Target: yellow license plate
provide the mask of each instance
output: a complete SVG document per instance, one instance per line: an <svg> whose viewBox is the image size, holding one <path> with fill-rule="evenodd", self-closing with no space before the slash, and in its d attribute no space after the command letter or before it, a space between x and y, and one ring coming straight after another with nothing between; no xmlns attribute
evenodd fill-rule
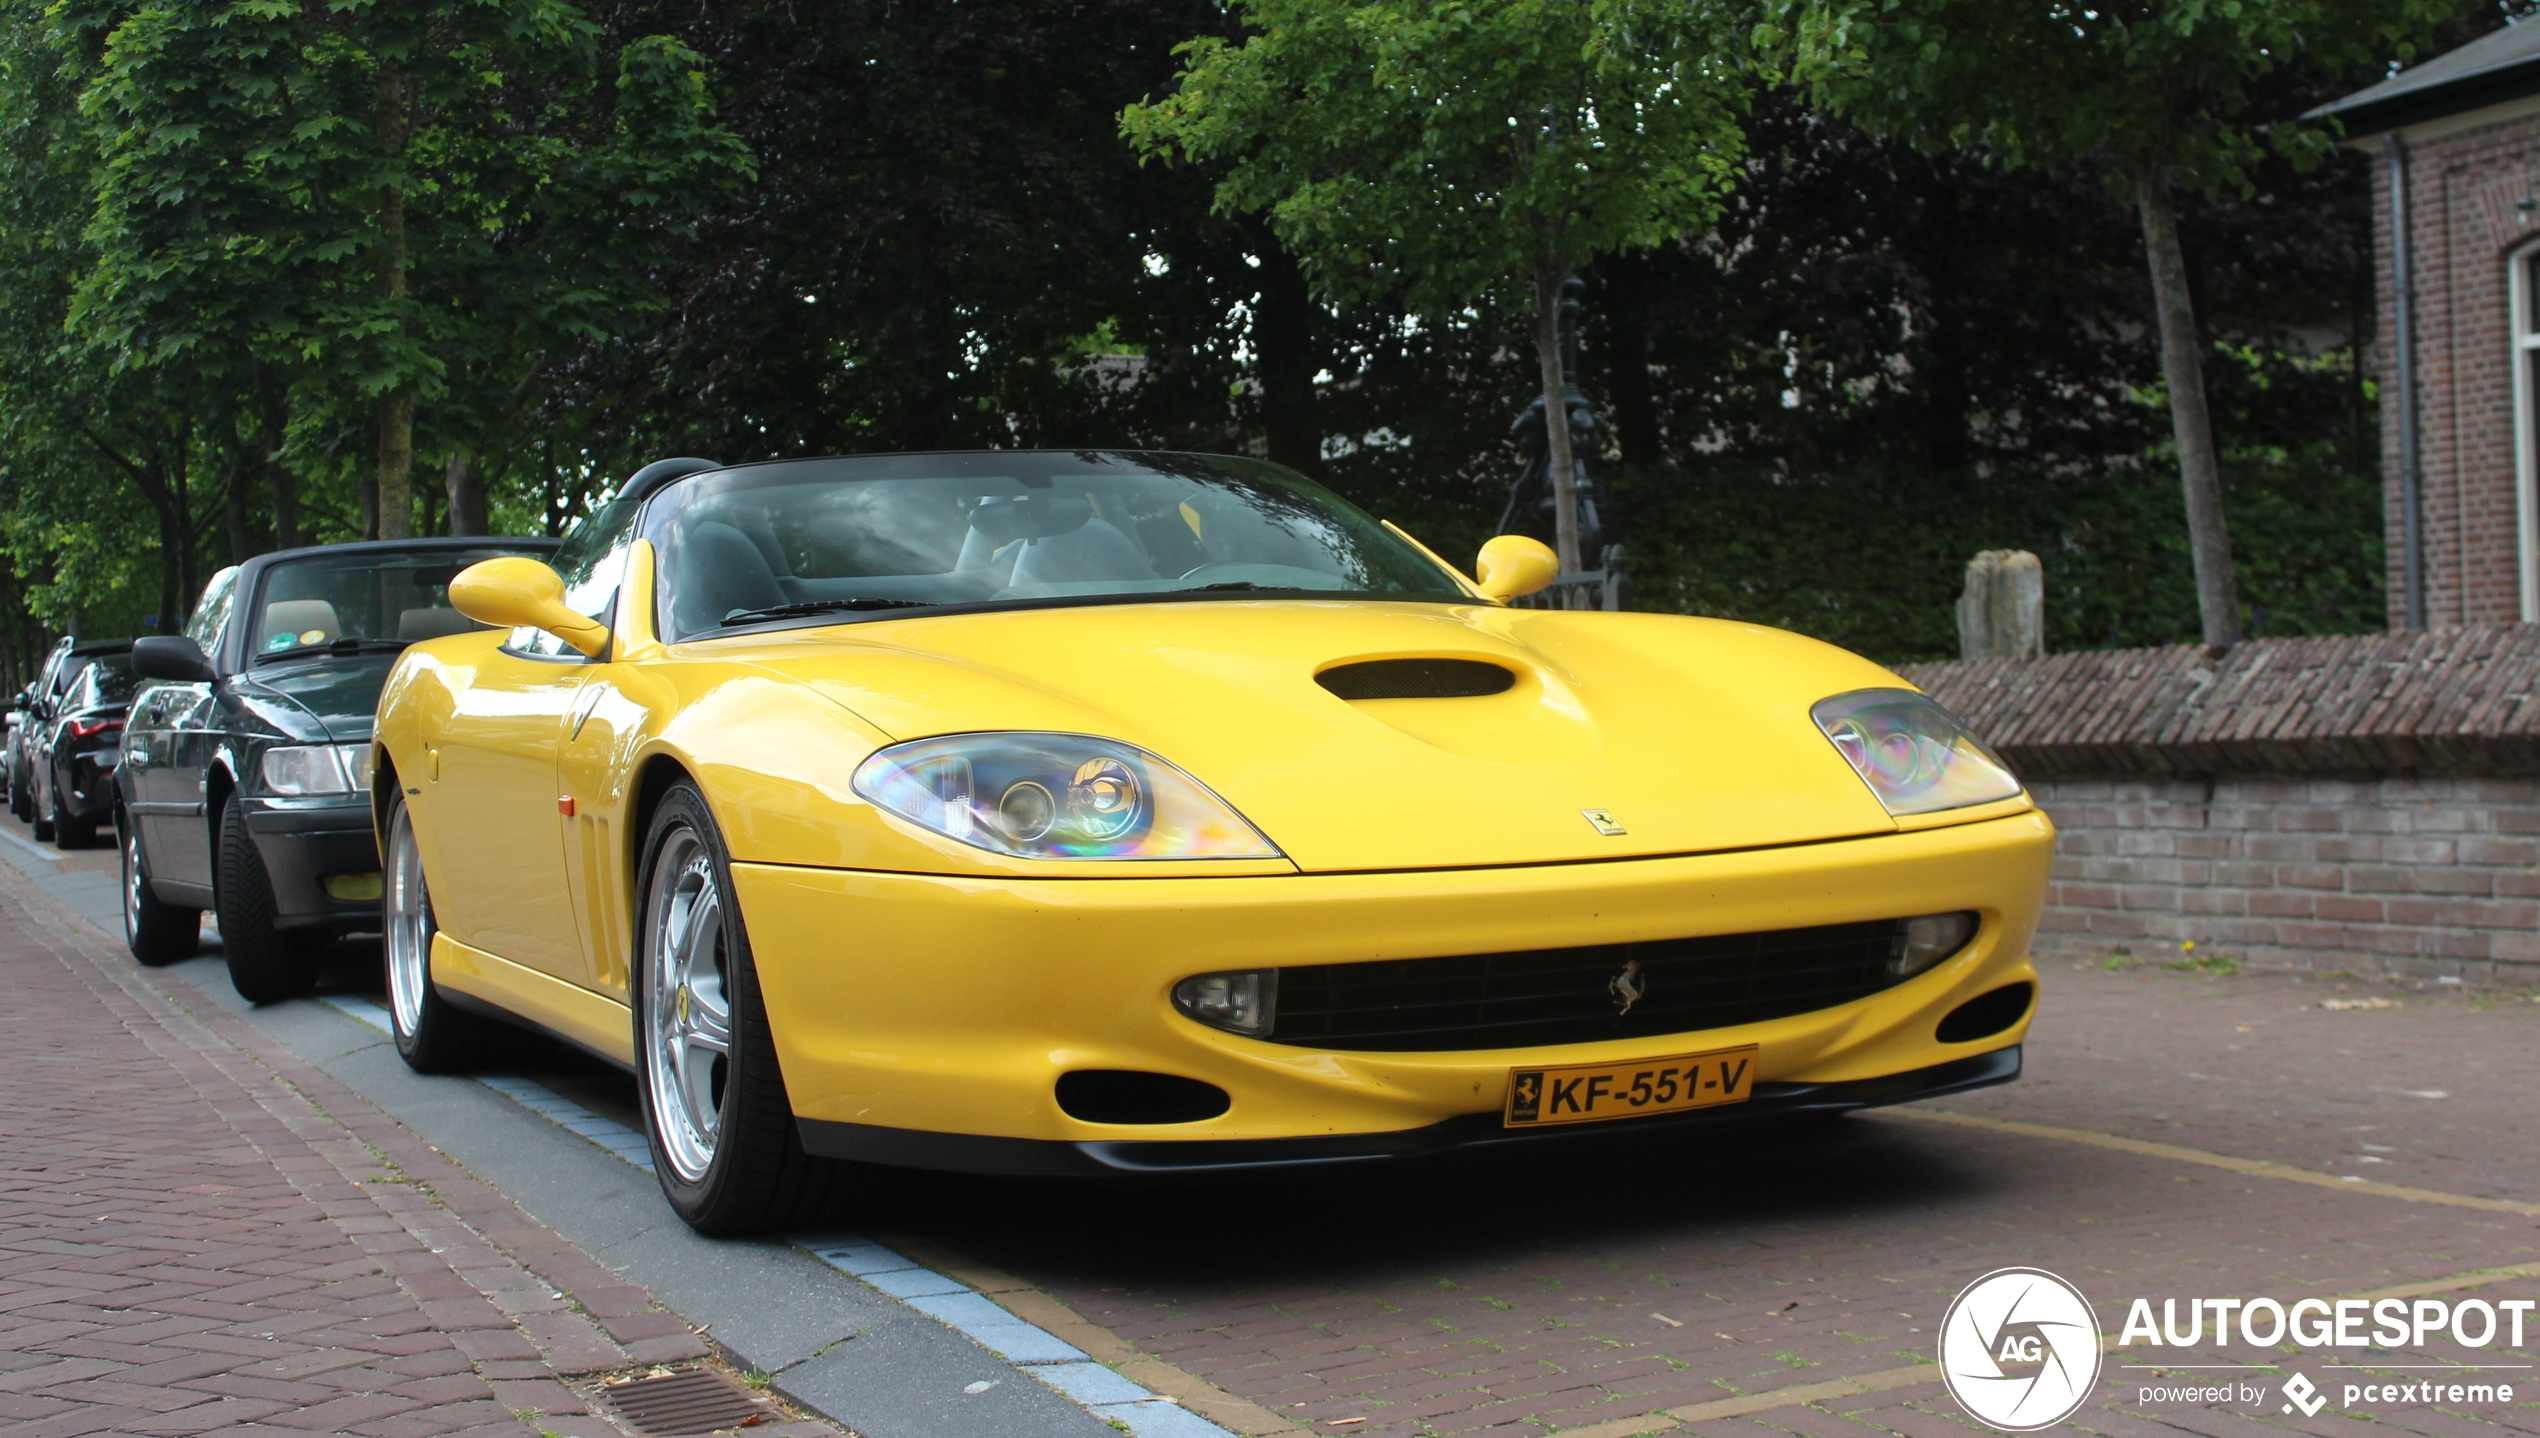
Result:
<svg viewBox="0 0 2540 1438"><path fill-rule="evenodd" d="M1728 1050L1615 1063L1512 1070L1504 1122L1507 1127L1528 1127L1619 1119L1741 1102L1751 1097L1757 1048L1751 1045Z"/></svg>

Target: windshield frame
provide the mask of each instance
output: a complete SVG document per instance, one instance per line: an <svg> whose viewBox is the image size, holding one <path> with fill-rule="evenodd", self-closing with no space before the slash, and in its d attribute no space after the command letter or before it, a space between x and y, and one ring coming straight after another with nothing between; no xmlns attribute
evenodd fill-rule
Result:
<svg viewBox="0 0 2540 1438"><path fill-rule="evenodd" d="M552 558L558 541L531 537L494 535L454 537L434 536L404 541L371 541L309 546L255 558L253 574L242 574L232 591L231 610L219 639L215 668L225 675L243 675L291 665L332 661L341 662L400 653L413 642L355 635L332 644L258 653L251 631L265 608L276 573L302 564L318 563L342 570L453 562L458 570L490 558L522 554L545 561ZM471 622L470 632L496 632Z"/></svg>
<svg viewBox="0 0 2540 1438"><path fill-rule="evenodd" d="M656 562L651 600L655 633L670 643L700 643L787 630L1013 611L1219 601L1269 601L1350 604L1485 605L1462 578L1424 548L1322 484L1287 467L1256 458L1191 452L1110 449L926 451L777 460L730 466L679 477L646 497L634 532L653 546ZM1088 465L1119 464L1125 471L1171 474L1197 467L1268 471L1275 480L1363 522L1374 538L1397 549L1419 573L1434 573L1440 582L1434 591L1370 592L1298 588L1165 590L1043 595L784 615L723 626L692 634L680 633L666 610L670 590L662 575L665 530L696 493L691 485L756 470L825 470L830 473L795 483L849 483L897 479L959 478L966 469L988 478L1011 477L1019 466L1029 471L1037 460Z"/></svg>

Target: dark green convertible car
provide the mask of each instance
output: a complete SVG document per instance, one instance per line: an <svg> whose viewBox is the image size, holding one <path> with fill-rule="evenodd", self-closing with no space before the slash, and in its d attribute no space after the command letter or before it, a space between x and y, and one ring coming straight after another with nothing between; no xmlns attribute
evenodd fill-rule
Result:
<svg viewBox="0 0 2540 1438"><path fill-rule="evenodd" d="M184 635L136 640L131 665L143 679L126 724L117 811L127 942L143 963L167 963L196 951L202 910L215 909L234 986L250 1001L267 1002L308 992L326 942L380 925L381 878L370 810L370 742L376 697L397 656L411 642L476 627L447 603L446 585L462 568L509 553L546 557L557 542L521 537L345 543L265 554L214 576Z"/></svg>

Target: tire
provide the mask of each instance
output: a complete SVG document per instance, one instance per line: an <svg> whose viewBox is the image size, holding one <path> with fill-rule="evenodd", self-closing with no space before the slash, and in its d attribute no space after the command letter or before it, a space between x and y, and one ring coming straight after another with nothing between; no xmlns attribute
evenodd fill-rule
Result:
<svg viewBox="0 0 2540 1438"><path fill-rule="evenodd" d="M53 841L58 848L66 851L88 847L95 842L97 827L93 819L74 818L62 804L60 787L56 784L53 805Z"/></svg>
<svg viewBox="0 0 2540 1438"><path fill-rule="evenodd" d="M408 807L401 794L391 810L383 878L383 962L394 1038L400 1056L409 1067L420 1073L446 1073L478 1066L500 1052L510 1031L500 1023L458 1009L439 991L430 978L429 959L437 924Z"/></svg>
<svg viewBox="0 0 2540 1438"><path fill-rule="evenodd" d="M139 962L153 967L175 962L197 953L200 942L201 910L168 905L153 893L140 849L136 828L128 822L118 822L117 830L121 861L124 931L129 950Z"/></svg>
<svg viewBox="0 0 2540 1438"><path fill-rule="evenodd" d="M30 779L27 811L25 817L31 826L32 837L39 842L52 841L54 830L49 801L36 794Z"/></svg>
<svg viewBox="0 0 2540 1438"><path fill-rule="evenodd" d="M664 795L649 826L641 870L633 993L640 1092L658 1180L673 1209L693 1228L708 1235L738 1234L820 1221L841 1209L856 1183L854 1166L814 1157L803 1151L773 1042L743 920L733 897L726 850L701 792L684 780Z"/></svg>
<svg viewBox="0 0 2540 1438"><path fill-rule="evenodd" d="M246 827L242 800L232 794L223 810L216 860L216 907L231 980L240 996L258 1005L303 996L314 989L322 939L318 931L278 929L274 923L274 901L268 873Z"/></svg>

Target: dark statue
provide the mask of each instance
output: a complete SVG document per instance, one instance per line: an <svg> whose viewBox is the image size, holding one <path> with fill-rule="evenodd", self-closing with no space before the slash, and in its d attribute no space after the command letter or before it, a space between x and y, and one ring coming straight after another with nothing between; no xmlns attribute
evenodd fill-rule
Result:
<svg viewBox="0 0 2540 1438"><path fill-rule="evenodd" d="M1622 550L1618 518L1598 478L1599 462L1611 430L1578 385L1578 329L1585 283L1574 276L1564 281L1559 313L1559 343L1565 402L1577 475L1575 485L1580 562L1596 577L1606 580L1597 599L1587 601L1587 607L1620 608L1622 601ZM1527 460L1494 532L1525 535L1554 546L1557 528L1556 499L1551 481L1543 397L1538 395L1512 425L1511 434ZM1573 607L1581 601L1572 597L1566 603L1550 600L1546 606Z"/></svg>

